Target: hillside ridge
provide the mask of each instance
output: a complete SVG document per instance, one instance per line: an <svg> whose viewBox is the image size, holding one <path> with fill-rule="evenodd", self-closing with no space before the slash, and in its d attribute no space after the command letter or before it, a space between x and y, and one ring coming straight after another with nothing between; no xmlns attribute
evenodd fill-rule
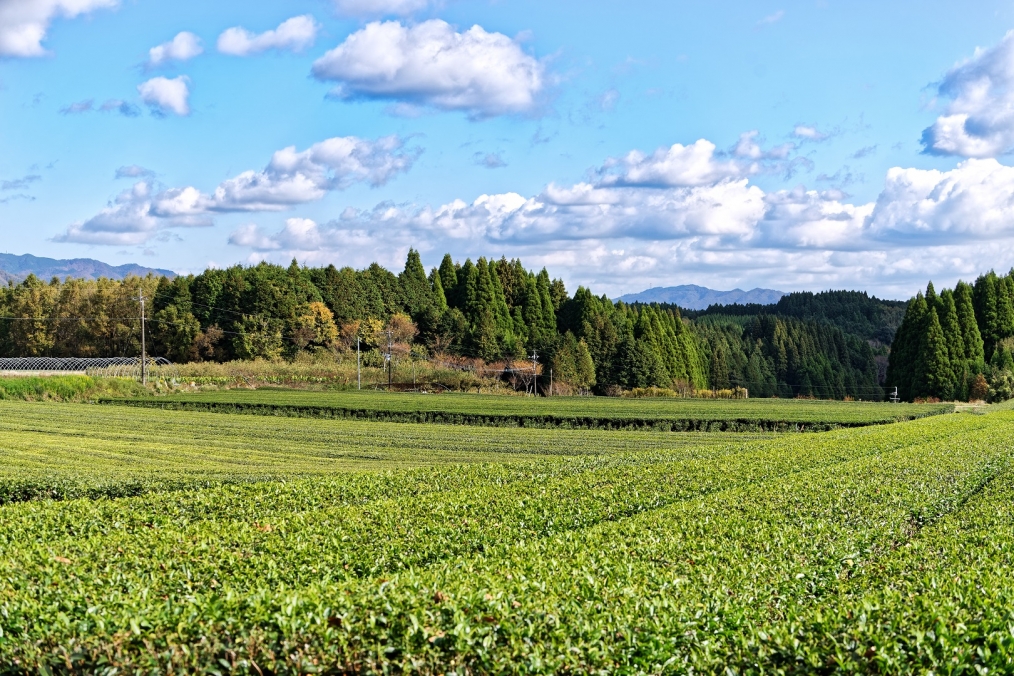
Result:
<svg viewBox="0 0 1014 676"><path fill-rule="evenodd" d="M627 303L663 303L675 305L688 310L703 310L713 305L753 304L766 305L777 303L787 293L782 291L757 288L746 291L738 288L730 291L720 291L697 285L689 284L670 287L654 287L638 293L627 294L615 299Z"/></svg>
<svg viewBox="0 0 1014 676"><path fill-rule="evenodd" d="M20 282L32 274L41 279L48 280L55 276L62 279L68 277L87 279L107 278L121 280L130 275L143 276L151 273L172 278L176 276L174 271L147 267L136 264L127 264L115 266L93 259L86 258L58 259L39 257L29 254L20 255L0 252L0 283L9 281Z"/></svg>

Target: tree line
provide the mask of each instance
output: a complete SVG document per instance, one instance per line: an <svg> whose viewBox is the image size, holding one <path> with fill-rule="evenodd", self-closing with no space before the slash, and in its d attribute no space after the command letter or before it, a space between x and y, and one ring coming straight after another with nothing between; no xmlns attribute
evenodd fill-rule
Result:
<svg viewBox="0 0 1014 676"><path fill-rule="evenodd" d="M1003 277L992 271L978 277L973 284L958 282L954 289L945 289L938 294L932 283L908 302L905 315L892 346L887 385L897 386L901 399L928 398L1001 401L1014 397L1014 270Z"/></svg>
<svg viewBox="0 0 1014 676"><path fill-rule="evenodd" d="M817 293L807 292L795 292L787 294L773 305L747 304L713 305L704 310L694 311L684 311L685 316L695 319L706 317L773 315L780 317L832 324L848 334L852 334L877 346L890 346L904 316L907 304L903 301L883 300L862 291L831 290Z"/></svg>
<svg viewBox="0 0 1014 676"><path fill-rule="evenodd" d="M359 347L367 363L377 364L394 346L416 358L467 358L488 363L526 363L532 353L560 380L577 389L608 395L622 389L657 387L682 390L748 387L754 396L876 397L876 363L867 343L824 321L761 316L690 321L674 306L615 303L580 286L571 296L561 280L525 268L519 260L454 261L448 254L428 274L417 251L410 250L403 270L398 275L375 263L364 269L262 264L208 270L196 275L88 281L76 279L43 281L33 277L0 290L0 354L8 356L127 356L139 353L138 293L148 298L147 326L151 352L176 362L292 359L303 353L330 353L345 360Z"/></svg>

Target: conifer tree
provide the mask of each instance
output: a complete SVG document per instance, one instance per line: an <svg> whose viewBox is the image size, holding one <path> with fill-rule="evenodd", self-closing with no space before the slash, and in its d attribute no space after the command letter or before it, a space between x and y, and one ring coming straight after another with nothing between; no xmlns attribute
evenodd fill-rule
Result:
<svg viewBox="0 0 1014 676"><path fill-rule="evenodd" d="M551 339L553 334L546 335L544 331L544 321L542 304L535 275L527 274L524 279L524 285L522 295L522 302L520 310L521 316L521 321L527 333L527 346L531 349L541 349L547 339ZM514 324L518 326L518 320Z"/></svg>
<svg viewBox="0 0 1014 676"><path fill-rule="evenodd" d="M577 352L575 356L575 363L577 375L577 384L584 389L589 389L595 386L596 382L596 368L588 347L584 340L580 340L577 344Z"/></svg>
<svg viewBox="0 0 1014 676"><path fill-rule="evenodd" d="M541 304L542 329L541 330L542 335L548 337L557 335L557 323L556 310L552 299L550 279L546 268L542 268L536 279L536 284Z"/></svg>
<svg viewBox="0 0 1014 676"><path fill-rule="evenodd" d="M1009 275L1001 278L997 278L997 290L998 340L1002 340L1009 337L1014 336L1014 277Z"/></svg>
<svg viewBox="0 0 1014 676"><path fill-rule="evenodd" d="M980 373L985 362L983 340L976 319L973 300L973 289L969 284L959 281L956 286L954 292L955 305L964 345L964 351L970 370L974 373Z"/></svg>
<svg viewBox="0 0 1014 676"><path fill-rule="evenodd" d="M422 264L418 251L410 248L404 270L399 277L404 301L409 314L416 322L421 315L434 305L433 291Z"/></svg>
<svg viewBox="0 0 1014 676"><path fill-rule="evenodd" d="M479 277L477 267L467 258L457 275L461 310L470 324L477 322L479 311Z"/></svg>
<svg viewBox="0 0 1014 676"><path fill-rule="evenodd" d="M897 331L890 351L886 386L897 387L900 398L910 401L917 396L916 389L915 369L920 350L921 341L928 309L925 299L919 292L909 303L901 325Z"/></svg>
<svg viewBox="0 0 1014 676"><path fill-rule="evenodd" d="M480 311L472 327L470 337L471 348L473 355L487 362L497 360L500 356L500 347L497 337L497 324L490 306L483 306Z"/></svg>
<svg viewBox="0 0 1014 676"><path fill-rule="evenodd" d="M928 308L933 309L937 309L938 313L940 309L939 302L939 298L935 291L935 288L932 281L928 282L925 297Z"/></svg>
<svg viewBox="0 0 1014 676"><path fill-rule="evenodd" d="M514 329L514 319L505 298L504 290L500 282L500 277L497 271L499 264L494 261L486 264L485 259L480 258L479 264L480 276L480 286L488 285L493 316L496 324L496 333L501 355L506 358L517 358L524 355L523 344L519 344L517 334ZM486 272L482 273L485 265Z"/></svg>
<svg viewBox="0 0 1014 676"><path fill-rule="evenodd" d="M951 385L952 392L956 392L959 381L963 380L966 369L966 361L965 348L952 290L945 289L940 295L940 303L943 310L939 317L942 330L944 334L949 363L952 370Z"/></svg>
<svg viewBox="0 0 1014 676"><path fill-rule="evenodd" d="M930 396L946 399L953 397L952 384L953 374L947 353L947 343L935 308L930 307L916 363L916 396Z"/></svg>
<svg viewBox="0 0 1014 676"><path fill-rule="evenodd" d="M731 385L729 377L729 368L726 356L726 350L724 346L719 345L712 351L710 369L710 381L711 389L715 390L730 389Z"/></svg>
<svg viewBox="0 0 1014 676"><path fill-rule="evenodd" d="M980 331L984 344L984 356L987 361L991 358L995 346L1002 337L1002 332L1000 326L1000 302L998 290L998 278L993 271L985 275L981 275L976 281L974 288L975 311Z"/></svg>
<svg viewBox="0 0 1014 676"><path fill-rule="evenodd" d="M434 268L431 272L429 280L431 285L435 308L441 314L448 309L448 304L443 287L441 276L437 268Z"/></svg>
<svg viewBox="0 0 1014 676"><path fill-rule="evenodd" d="M462 301L458 286L459 281L456 267L450 254L445 254L439 267L439 275L441 279L441 284L449 307L456 307L460 309L462 305Z"/></svg>

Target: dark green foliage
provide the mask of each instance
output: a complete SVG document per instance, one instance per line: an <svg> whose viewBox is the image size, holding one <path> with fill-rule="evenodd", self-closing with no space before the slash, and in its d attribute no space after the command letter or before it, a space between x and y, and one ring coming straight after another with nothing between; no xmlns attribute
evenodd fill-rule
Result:
<svg viewBox="0 0 1014 676"><path fill-rule="evenodd" d="M685 316L692 318L722 316L750 316L763 314L800 319L806 321L828 322L848 333L866 340L890 346L904 315L906 302L885 300L870 296L866 292L844 291L806 292L795 292L782 297L776 304L763 306L758 304L713 306L703 311L682 311Z"/></svg>
<svg viewBox="0 0 1014 676"><path fill-rule="evenodd" d="M702 362L708 365L707 381L713 389L723 389L736 386L748 388L751 396L842 398L847 396L868 400L879 400L882 396L873 352L868 343L827 323L800 320L761 314L745 324L711 318L694 326L701 349Z"/></svg>
<svg viewBox="0 0 1014 676"><path fill-rule="evenodd" d="M948 355L948 344L939 320L936 307L930 307L925 325L916 365L913 387L931 397L947 399L953 397L954 377ZM927 293L927 305L932 296Z"/></svg>
<svg viewBox="0 0 1014 676"><path fill-rule="evenodd" d="M938 295L930 282L925 296L918 294L910 303L892 346L887 377L887 387L897 386L902 399L910 401L917 398L933 397L964 400L981 398L981 376L995 377L1008 370L1006 353L1000 346L1014 335L1014 313L1012 306L1014 276L999 277L992 271L976 279L974 287L959 281L953 291L945 289Z"/></svg>
<svg viewBox="0 0 1014 676"><path fill-rule="evenodd" d="M970 364L975 365L980 369L985 360L983 340L977 322L973 297L974 293L973 289L969 284L959 281L954 290L954 297L959 326L964 344L964 351L965 357Z"/></svg>

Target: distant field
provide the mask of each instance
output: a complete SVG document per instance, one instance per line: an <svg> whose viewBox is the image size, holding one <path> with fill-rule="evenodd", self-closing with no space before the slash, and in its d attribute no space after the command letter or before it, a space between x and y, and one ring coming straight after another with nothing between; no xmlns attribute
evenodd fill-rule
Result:
<svg viewBox="0 0 1014 676"><path fill-rule="evenodd" d="M557 456L608 456L625 453L675 452L681 448L694 453L730 444L727 435L692 434L678 437L646 433L617 434L603 431L476 428L435 425L416 425L348 420L339 421L216 415L212 413L73 404L0 402L0 504L41 498L120 497L160 490L271 480L286 480L351 472L369 472L447 464L514 461Z"/></svg>
<svg viewBox="0 0 1014 676"><path fill-rule="evenodd" d="M1014 413L954 414L897 424L804 435L724 435L487 428L221 415L118 407L0 402L0 470L5 482L78 479L83 487L161 478L183 482L125 498L101 492L59 502L32 498L0 504L0 673L444 673L1010 673L1014 658L1010 629L1014 550Z"/></svg>
<svg viewBox="0 0 1014 676"><path fill-rule="evenodd" d="M594 397L564 397L544 398L447 394L433 395L374 392L316 392L276 389L259 389L199 393L156 398L102 399L102 403L170 409L284 416L522 427L612 429L649 429L667 431L815 431L896 422L954 411L951 404L929 405L765 399L739 400L670 399L629 399Z"/></svg>

